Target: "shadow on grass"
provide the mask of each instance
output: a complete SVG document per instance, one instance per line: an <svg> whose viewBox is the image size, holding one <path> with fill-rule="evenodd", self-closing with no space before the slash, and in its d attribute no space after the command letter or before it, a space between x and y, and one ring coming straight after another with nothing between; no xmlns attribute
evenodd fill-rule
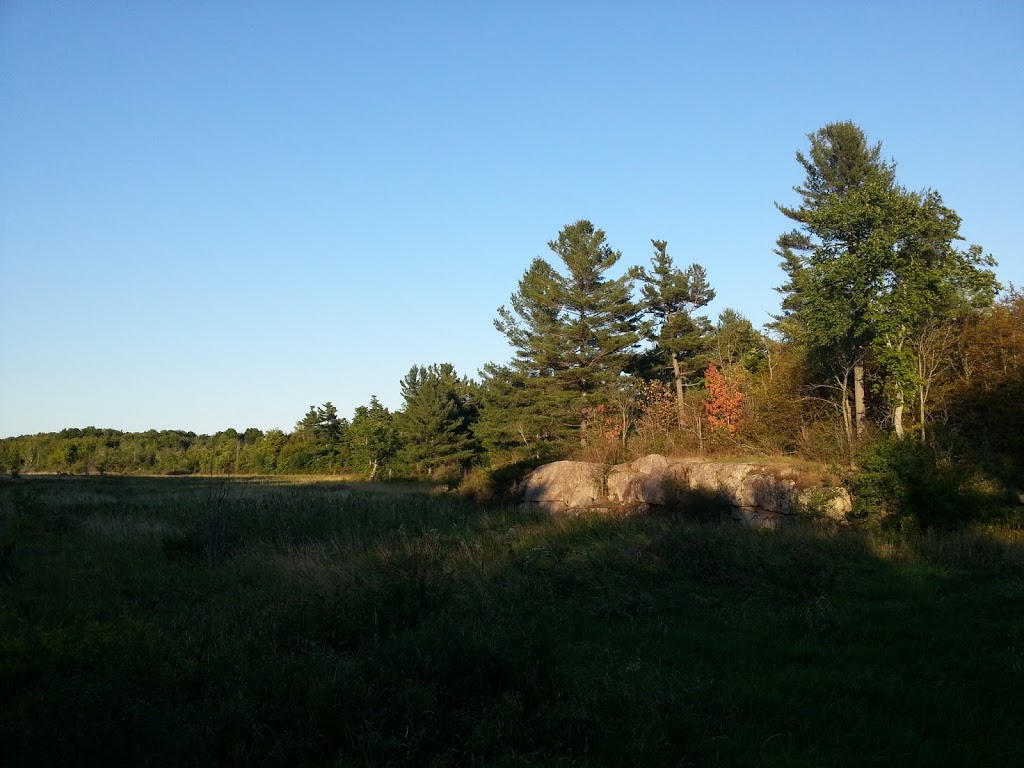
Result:
<svg viewBox="0 0 1024 768"><path fill-rule="evenodd" d="M514 509L482 510L441 497L327 493L300 485L237 498L231 554L215 567L167 554L164 544L204 525L203 494L129 481L105 503L91 485L67 497L43 496L32 509L3 505L5 519L19 519L15 555L20 578L14 587L0 587L1 738L18 765L156 764L361 765L714 765L1013 764L1018 756L1024 631L1018 618L1024 542L988 533L868 534L823 527L773 532L653 517L556 519ZM59 537L30 517L60 498L78 524ZM709 498L708 519L721 499Z"/></svg>

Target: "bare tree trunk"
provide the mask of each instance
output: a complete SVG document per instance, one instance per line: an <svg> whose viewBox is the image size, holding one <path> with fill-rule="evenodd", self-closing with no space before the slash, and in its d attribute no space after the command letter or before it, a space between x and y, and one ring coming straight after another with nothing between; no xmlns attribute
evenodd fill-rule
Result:
<svg viewBox="0 0 1024 768"><path fill-rule="evenodd" d="M923 383L918 385L918 403L920 431L920 439L922 443L926 442L926 424L925 420L926 412L926 391Z"/></svg>
<svg viewBox="0 0 1024 768"><path fill-rule="evenodd" d="M676 395L677 413L680 429L686 429L686 413L684 397L684 386L683 377L677 354L673 352L672 359ZM700 407L694 409L694 430L698 443L698 454L702 456L704 452L704 442Z"/></svg>
<svg viewBox="0 0 1024 768"><path fill-rule="evenodd" d="M854 436L853 415L850 403L850 394L849 382L850 370L848 369L841 375L837 375L836 380L839 387L840 399L840 410L844 432L846 437L848 448L852 450L854 442Z"/></svg>
<svg viewBox="0 0 1024 768"><path fill-rule="evenodd" d="M895 433L898 439L903 439L905 435L905 431L903 422L903 418L905 403L905 397L902 388L898 388L896 396L896 403L893 416L894 428Z"/></svg>
<svg viewBox="0 0 1024 768"><path fill-rule="evenodd" d="M680 429L685 429L685 415L683 391L683 381L677 353L672 353L672 360L676 397L677 410L679 425Z"/></svg>
<svg viewBox="0 0 1024 768"><path fill-rule="evenodd" d="M853 368L854 386L855 421L856 435L859 438L863 436L866 423L866 414L864 380L864 369L862 360L857 360L854 364Z"/></svg>
<svg viewBox="0 0 1024 768"><path fill-rule="evenodd" d="M927 325L919 335L914 345L917 371L917 395L918 417L921 431L920 438L922 442L926 442L927 436L926 421L928 413L927 407L931 385L954 366L954 350L956 339L956 325L948 322L944 323L939 322Z"/></svg>

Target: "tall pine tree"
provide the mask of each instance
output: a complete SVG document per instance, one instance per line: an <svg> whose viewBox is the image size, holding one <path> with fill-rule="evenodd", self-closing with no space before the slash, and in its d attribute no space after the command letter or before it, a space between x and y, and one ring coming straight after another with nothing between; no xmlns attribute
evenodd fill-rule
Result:
<svg viewBox="0 0 1024 768"><path fill-rule="evenodd" d="M640 277L642 281L643 307L653 320L647 330L649 338L655 345L650 356L659 363L661 369L669 368L675 389L677 410L680 427L684 422L684 386L689 379L702 371L707 364L706 353L711 325L706 317L693 315L694 311L704 307L714 299L715 293L707 281L705 269L696 263L683 270L676 267L672 258L667 252L667 241L652 240L655 251L650 272L642 271Z"/></svg>
<svg viewBox="0 0 1024 768"><path fill-rule="evenodd" d="M565 269L561 272L542 258L535 259L520 282L518 292L511 297L510 307L500 307L495 325L507 338L515 353L512 362L505 366L488 365L485 369L481 431L491 448L511 448L518 445L537 455L580 428L588 409L601 403L632 358L640 338L640 309L632 299L633 278L631 272L613 279L607 275L622 257L606 243L606 234L588 221L580 220L563 228L556 239L547 244Z"/></svg>

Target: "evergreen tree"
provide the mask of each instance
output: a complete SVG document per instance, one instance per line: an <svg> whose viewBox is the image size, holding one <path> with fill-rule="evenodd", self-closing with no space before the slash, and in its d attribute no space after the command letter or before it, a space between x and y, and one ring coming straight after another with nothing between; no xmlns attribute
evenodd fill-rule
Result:
<svg viewBox="0 0 1024 768"><path fill-rule="evenodd" d="M694 316L693 312L705 306L715 298L715 292L709 285L704 268L695 263L683 270L676 267L672 258L667 252L667 241L652 240L655 251L650 272L642 271L638 274L642 282L643 308L653 321L647 326L648 337L655 345L646 358L655 361L655 365L663 371L670 370L675 389L678 418L682 427L684 419L684 386L693 376L698 375L707 366L708 335L712 327L706 317Z"/></svg>
<svg viewBox="0 0 1024 768"><path fill-rule="evenodd" d="M451 364L445 363L426 367L413 366L401 382L401 390L404 400L403 408L396 416L395 423L400 433L403 445L400 456L418 472L431 476L436 468L447 466L465 466L477 453L477 446L471 430L472 406L470 399L470 385L459 377Z"/></svg>
<svg viewBox="0 0 1024 768"><path fill-rule="evenodd" d="M566 271L561 272L539 257L535 259L520 282L518 292L511 297L510 308L501 307L494 325L504 334L515 352L510 365L485 367L483 430L492 443L509 447L521 441L527 446L563 438L580 427L585 409L600 403L611 385L629 364L639 340L640 309L632 300L632 273L613 279L606 274L620 261L621 253L611 249L603 232L588 221L582 220L564 227L549 247Z"/></svg>
<svg viewBox="0 0 1024 768"><path fill-rule="evenodd" d="M337 470L344 462L344 449L348 424L347 420L338 417L336 407L329 401L322 406L312 406L303 418L297 423L283 457L288 471L312 471Z"/></svg>
<svg viewBox="0 0 1024 768"><path fill-rule="evenodd" d="M510 365L485 364L480 394L480 419L473 430L486 452L493 455L506 453L521 454L537 460L552 457L560 452L560 442L574 426L563 415L569 398L555 390L552 377L531 376L517 371Z"/></svg>

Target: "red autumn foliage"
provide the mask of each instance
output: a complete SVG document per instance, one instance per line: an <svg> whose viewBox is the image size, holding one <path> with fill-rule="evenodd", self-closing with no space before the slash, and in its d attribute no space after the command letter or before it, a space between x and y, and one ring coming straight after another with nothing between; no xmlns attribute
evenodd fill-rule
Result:
<svg viewBox="0 0 1024 768"><path fill-rule="evenodd" d="M721 429L733 434L737 431L742 413L741 404L745 396L736 386L727 382L724 376L713 362L705 371L705 386L708 393L708 400L705 407L710 427L716 430Z"/></svg>

